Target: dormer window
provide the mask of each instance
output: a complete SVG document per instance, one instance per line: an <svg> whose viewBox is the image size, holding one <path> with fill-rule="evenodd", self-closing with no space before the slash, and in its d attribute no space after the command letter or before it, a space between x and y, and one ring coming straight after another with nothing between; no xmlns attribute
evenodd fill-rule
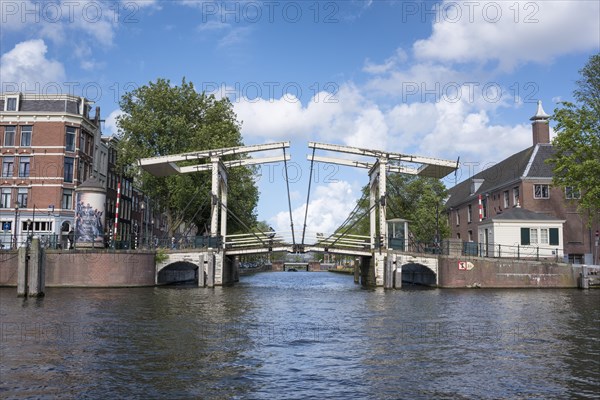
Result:
<svg viewBox="0 0 600 400"><path fill-rule="evenodd" d="M6 96L5 99L5 107L4 111L10 112L9 111L15 112L19 110L19 96L15 96L11 95L12 96Z"/></svg>

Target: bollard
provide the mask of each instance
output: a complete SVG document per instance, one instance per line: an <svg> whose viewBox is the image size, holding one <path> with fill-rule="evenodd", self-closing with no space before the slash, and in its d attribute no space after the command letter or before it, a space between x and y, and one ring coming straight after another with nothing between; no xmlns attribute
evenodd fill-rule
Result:
<svg viewBox="0 0 600 400"><path fill-rule="evenodd" d="M28 267L28 296L33 297L40 297L44 296L44 284L45 266L43 254L43 250L41 247L40 239L37 237L33 237L29 248Z"/></svg>
<svg viewBox="0 0 600 400"><path fill-rule="evenodd" d="M198 287L205 287L206 282L205 269L205 263L206 258L205 254L201 254L199 258L198 277Z"/></svg>
<svg viewBox="0 0 600 400"><path fill-rule="evenodd" d="M17 293L18 297L23 297L27 296L28 275L28 265L27 260L28 254L27 247L19 247L18 250L18 266L17 289Z"/></svg>

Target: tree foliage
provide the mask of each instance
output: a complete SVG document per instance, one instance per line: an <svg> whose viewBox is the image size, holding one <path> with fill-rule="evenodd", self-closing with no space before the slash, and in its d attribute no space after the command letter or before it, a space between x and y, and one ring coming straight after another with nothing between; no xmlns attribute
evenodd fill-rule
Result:
<svg viewBox="0 0 600 400"><path fill-rule="evenodd" d="M431 242L435 241L438 228L440 239L448 237L450 231L443 213L445 200L447 192L443 184L438 179L419 177L402 174L388 174L387 179L387 196L386 200L387 210L387 219L401 218L409 220L409 229L412 239L421 242ZM367 185L362 189L363 195L358 202L358 210L346 225L348 227L355 224L349 232L354 234L369 235L370 226L369 219L369 186ZM344 228L337 231L345 232Z"/></svg>
<svg viewBox="0 0 600 400"><path fill-rule="evenodd" d="M183 79L180 86L172 85L169 80L159 79L125 94L119 103L123 114L116 120L119 128L118 164L126 174L134 177L138 186L152 199L152 207L157 207L168 216L171 233L183 220L197 225L199 233L204 233L210 225L210 197L211 181L210 172L202 172L163 177L155 177L137 167L137 160L143 158L243 145L239 124L230 102L227 98L218 100L212 95L197 92L192 83ZM253 180L253 172L250 168L237 167L229 170L229 191L228 206L248 227L256 223L255 209L258 199L258 191ZM239 221L228 217L228 231L236 232L243 229Z"/></svg>
<svg viewBox="0 0 600 400"><path fill-rule="evenodd" d="M579 189L581 193L581 199L579 204L581 212L587 212L593 215L600 211L600 53L591 57L585 67L580 71L581 77L577 82L577 89L573 92L577 103L565 102L561 103L562 107L555 110L553 118L556 122L555 130L557 134L552 143L555 150L555 156L548 161L553 164L554 174L553 183L558 186L563 187L571 186Z"/></svg>

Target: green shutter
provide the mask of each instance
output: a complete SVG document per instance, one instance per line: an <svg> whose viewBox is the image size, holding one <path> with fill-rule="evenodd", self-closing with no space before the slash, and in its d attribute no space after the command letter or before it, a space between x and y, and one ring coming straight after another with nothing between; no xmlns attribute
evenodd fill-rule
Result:
<svg viewBox="0 0 600 400"><path fill-rule="evenodd" d="M549 244L552 245L559 245L559 233L558 228L550 228L549 231Z"/></svg>
<svg viewBox="0 0 600 400"><path fill-rule="evenodd" d="M521 245L530 245L530 229L528 228L521 228Z"/></svg>

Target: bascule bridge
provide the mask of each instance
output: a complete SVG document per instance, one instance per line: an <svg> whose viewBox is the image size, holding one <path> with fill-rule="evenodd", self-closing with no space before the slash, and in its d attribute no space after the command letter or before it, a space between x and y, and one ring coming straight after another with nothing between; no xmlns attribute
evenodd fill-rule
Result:
<svg viewBox="0 0 600 400"><path fill-rule="evenodd" d="M158 178L178 174L210 172L211 180L211 218L209 247L179 251L170 251L166 260L156 265L156 279L158 284L161 271L175 263L185 263L197 269L198 285L209 287L232 284L237 278L237 256L278 252L300 253L315 252L350 255L359 260L363 285L391 288L399 285L397 276L403 265L417 262L437 274L437 258L427 259L408 254L389 251L386 219L387 173L400 173L440 179L458 169L458 162L377 150L323 143L309 142L308 148L312 150L308 158L310 162L310 174L304 222L301 237L296 237L291 207L289 183L286 178L291 232L253 232L242 234L229 235L227 231L227 215L237 218L234 211L228 208L228 170L235 167L283 162L287 179L287 163L291 157L286 152L290 145L288 141L267 144L216 149L141 159L138 165ZM309 242L306 236L306 224L314 161L364 169L368 171L369 180L369 207L370 236L348 234L352 226L326 237L318 236ZM225 161L228 156L266 151L281 151L281 155L267 157L243 158ZM317 155L317 150L358 156L362 159L337 158Z"/></svg>

